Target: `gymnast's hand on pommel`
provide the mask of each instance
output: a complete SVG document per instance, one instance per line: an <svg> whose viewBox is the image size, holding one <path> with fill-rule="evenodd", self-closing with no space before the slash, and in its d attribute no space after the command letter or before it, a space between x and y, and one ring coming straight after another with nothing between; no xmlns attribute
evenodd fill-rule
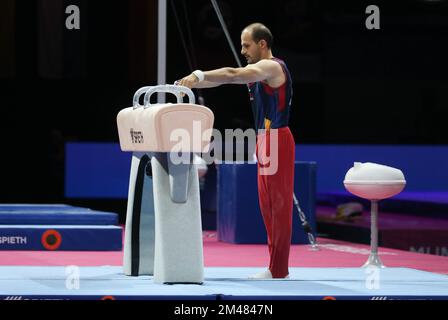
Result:
<svg viewBox="0 0 448 320"><path fill-rule="evenodd" d="M196 70L189 75L181 79L176 81L175 84L187 87L191 89L194 88L200 89L201 88L211 88L219 86L223 83L217 81L213 81L215 82L205 80L205 73L199 70Z"/></svg>
<svg viewBox="0 0 448 320"><path fill-rule="evenodd" d="M196 88L196 86L199 82L199 80L197 76L196 77L193 73L181 79L176 81L175 84L178 85L187 87L191 89L192 88Z"/></svg>

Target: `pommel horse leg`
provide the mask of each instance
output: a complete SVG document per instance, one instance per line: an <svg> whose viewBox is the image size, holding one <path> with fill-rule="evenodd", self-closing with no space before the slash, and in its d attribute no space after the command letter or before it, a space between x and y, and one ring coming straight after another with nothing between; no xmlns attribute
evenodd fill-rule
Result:
<svg viewBox="0 0 448 320"><path fill-rule="evenodd" d="M134 152L132 158L129 186L125 233L124 256L123 261L124 273L131 276L148 275L153 275L154 269L155 224L153 190L153 183L151 173L151 163L150 154L138 152Z"/></svg>
<svg viewBox="0 0 448 320"><path fill-rule="evenodd" d="M151 162L153 171L155 218L155 231L156 235L154 277L155 283L203 283L203 252L199 182L197 169L194 164L173 164L170 159L169 153L156 153Z"/></svg>

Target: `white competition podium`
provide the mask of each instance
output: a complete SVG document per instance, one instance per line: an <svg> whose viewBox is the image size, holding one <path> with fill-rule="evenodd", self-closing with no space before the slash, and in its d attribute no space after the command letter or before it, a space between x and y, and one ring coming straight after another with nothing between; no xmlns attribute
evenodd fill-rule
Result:
<svg viewBox="0 0 448 320"><path fill-rule="evenodd" d="M201 284L203 280L203 251L199 185L197 167L192 161L194 153L206 152L212 133L214 116L211 110L203 106L195 104L195 99L191 90L185 87L170 85L139 88L135 94L132 107L121 110L117 116L117 123L121 150L133 152L130 174L126 223L123 266L125 274L130 276L153 275L155 283L190 283ZM151 95L159 92L173 93L177 98L177 104L150 104ZM183 103L183 94L188 95L189 103ZM144 93L144 106L138 102Z"/></svg>

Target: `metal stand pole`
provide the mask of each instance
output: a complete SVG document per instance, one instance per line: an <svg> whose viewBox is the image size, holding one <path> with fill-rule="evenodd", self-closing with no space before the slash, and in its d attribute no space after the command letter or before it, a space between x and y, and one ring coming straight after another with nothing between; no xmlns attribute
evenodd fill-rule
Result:
<svg viewBox="0 0 448 320"><path fill-rule="evenodd" d="M378 251L378 200L371 200L371 252L369 257L366 263L361 267L375 266L381 268L385 268L379 256Z"/></svg>

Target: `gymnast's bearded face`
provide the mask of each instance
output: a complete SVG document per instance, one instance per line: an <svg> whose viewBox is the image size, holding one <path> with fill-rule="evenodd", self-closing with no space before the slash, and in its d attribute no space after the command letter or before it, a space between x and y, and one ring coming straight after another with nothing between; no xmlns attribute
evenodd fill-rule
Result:
<svg viewBox="0 0 448 320"><path fill-rule="evenodd" d="M252 64L256 63L261 60L261 52L260 42L258 43L255 42L252 37L251 32L245 29L242 33L241 36L241 53L246 59L248 64Z"/></svg>

